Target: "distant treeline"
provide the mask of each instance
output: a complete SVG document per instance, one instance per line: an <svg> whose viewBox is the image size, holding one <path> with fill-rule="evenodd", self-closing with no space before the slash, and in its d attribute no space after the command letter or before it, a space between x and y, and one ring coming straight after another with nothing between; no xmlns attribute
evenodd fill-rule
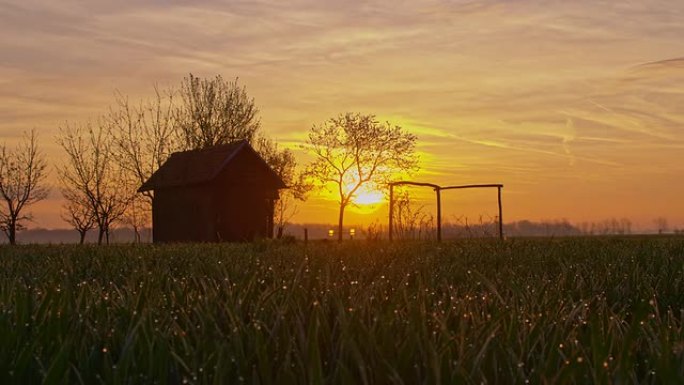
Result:
<svg viewBox="0 0 684 385"><path fill-rule="evenodd" d="M80 243L80 236L78 232L72 229L47 229L38 228L20 231L17 236L18 243L22 244L49 243L55 244L66 243ZM119 228L111 230L110 241L114 243L133 243L136 239L135 231L131 228ZM144 229L139 229L141 241L146 243L152 241L151 233L151 229L146 228ZM97 243L98 239L98 235L95 231L86 233L85 239L85 243ZM7 243L7 239L2 239L0 243Z"/></svg>
<svg viewBox="0 0 684 385"><path fill-rule="evenodd" d="M631 223L626 219L619 220L611 219L598 222L585 222L577 224L573 224L566 220L542 221L536 221L523 220L504 224L504 236L509 237L534 237L632 234L633 229ZM470 224L465 221L459 221L444 224L442 230L444 239L498 237L497 222L480 222L476 224ZM18 238L19 243L27 244L36 243L79 243L79 233L71 229L38 229L19 231ZM284 231L284 236L291 239L304 240L305 228L309 239L314 240L328 239L333 240L338 238L337 226L332 224L288 224ZM343 239L387 239L387 225L377 222L364 226L345 226L343 233ZM403 239L418 239L425 240L436 239L436 231L434 226L419 226L411 229L404 229L399 233ZM111 241L117 243L130 243L135 241L136 235L132 228L118 228L111 231ZM151 242L152 237L150 228L139 229L142 243ZM97 234L93 231L86 236L86 243L97 243ZM663 232L678 234L683 232L675 229ZM1 239L0 243L6 243L7 239Z"/></svg>
<svg viewBox="0 0 684 385"><path fill-rule="evenodd" d="M566 221L553 221L535 222L525 220L504 224L504 235L509 236L572 236L582 235L580 229ZM489 223L478 223L473 225L460 223L446 223L441 227L444 239L456 238L491 237L498 237L498 225L494 222ZM285 234L301 239L304 235L305 227L308 232L309 239L317 239L334 238L338 235L332 225L314 224L293 224L287 227ZM351 226L345 227L343 237L349 240L352 228L355 238L364 239L368 238L381 239L387 238L387 224L374 223L366 226ZM434 226L422 224L410 229L400 229L395 233L404 239L436 239L436 230ZM330 231L334 229L332 237Z"/></svg>

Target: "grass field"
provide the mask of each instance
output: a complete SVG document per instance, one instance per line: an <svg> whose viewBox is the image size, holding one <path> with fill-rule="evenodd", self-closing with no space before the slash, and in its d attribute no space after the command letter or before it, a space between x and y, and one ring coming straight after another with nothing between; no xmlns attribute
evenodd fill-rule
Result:
<svg viewBox="0 0 684 385"><path fill-rule="evenodd" d="M505 243L477 241L449 243L345 243L224 245L79 247L75 246L29 246L0 248L0 383L87 383L158 383L341 384L620 383L674 383L684 381L684 238L633 237L619 238L510 240Z"/></svg>

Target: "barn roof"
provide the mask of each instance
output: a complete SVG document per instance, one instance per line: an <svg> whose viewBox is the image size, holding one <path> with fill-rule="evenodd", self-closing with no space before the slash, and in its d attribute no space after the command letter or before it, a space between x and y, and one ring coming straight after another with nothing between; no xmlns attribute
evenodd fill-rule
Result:
<svg viewBox="0 0 684 385"><path fill-rule="evenodd" d="M140 192L169 187L189 185L211 181L221 173L241 151L251 151L262 162L269 177L274 178L279 188L286 188L285 184L282 180L245 140L228 144L215 146L204 149L179 152L173 153L167 160L138 190Z"/></svg>

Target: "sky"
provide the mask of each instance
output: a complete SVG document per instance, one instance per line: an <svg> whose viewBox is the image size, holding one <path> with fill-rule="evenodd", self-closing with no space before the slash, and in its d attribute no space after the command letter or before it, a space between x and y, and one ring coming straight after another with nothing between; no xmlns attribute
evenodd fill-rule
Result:
<svg viewBox="0 0 684 385"><path fill-rule="evenodd" d="M637 227L651 228L656 217L667 217L672 227L684 227L684 22L684 2L679 0L599 1L465 0L361 1L356 0L228 1L74 1L0 0L0 140L12 145L24 131L35 128L52 165L64 159L54 139L60 125L99 116L113 104L115 89L134 99L151 97L154 85L176 86L185 75L238 77L259 106L263 131L295 151L302 165L311 158L300 148L311 126L346 111L372 113L417 135L422 169L413 179L437 184L504 183L504 220L539 220L600 221L610 218L629 218ZM493 215L496 209L495 194L484 192L453 193L444 198L446 217ZM296 222L336 222L336 205L314 194L297 208ZM48 200L33 206L34 227L61 228L59 194L55 191ZM351 210L348 223L385 222L386 208L379 204L377 210ZM56 186L54 169L49 181Z"/></svg>

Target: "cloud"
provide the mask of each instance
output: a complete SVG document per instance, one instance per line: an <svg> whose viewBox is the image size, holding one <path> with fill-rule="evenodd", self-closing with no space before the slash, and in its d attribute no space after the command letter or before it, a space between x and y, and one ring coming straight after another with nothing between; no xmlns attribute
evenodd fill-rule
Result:
<svg viewBox="0 0 684 385"><path fill-rule="evenodd" d="M471 181L498 180L521 185L518 196L538 197L545 182L563 191L564 181L619 180L627 189L650 179L656 187L682 170L674 160L684 144L684 80L683 67L684 3L661 0L608 2L544 0L461 0L385 1L299 0L287 1L83 1L7 0L0 4L0 134L9 139L18 132L37 125L45 138L52 137L62 122L96 116L111 104L114 88L136 99L149 96L156 81L164 87L176 84L190 71L201 76L239 76L260 107L264 130L294 148L302 141L311 125L346 111L374 113L419 135L419 150L426 153L425 175L438 182L461 178ZM58 148L46 139L46 150L58 158ZM554 203L544 203L549 211L560 210Z"/></svg>

